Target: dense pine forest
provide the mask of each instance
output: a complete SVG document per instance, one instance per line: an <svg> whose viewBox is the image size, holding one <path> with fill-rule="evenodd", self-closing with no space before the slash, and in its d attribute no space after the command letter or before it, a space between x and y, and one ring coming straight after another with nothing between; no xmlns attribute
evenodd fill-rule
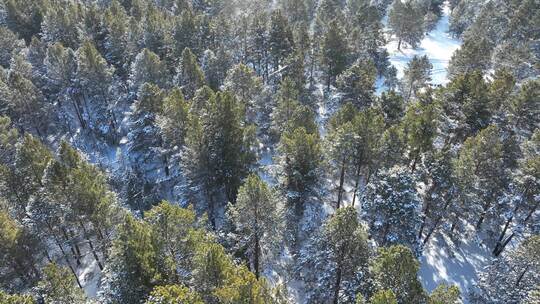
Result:
<svg viewBox="0 0 540 304"><path fill-rule="evenodd" d="M90 303L131 304L244 304L340 303L365 304L540 304L540 1L531 0L0 0L0 304L73 304Z"/></svg>

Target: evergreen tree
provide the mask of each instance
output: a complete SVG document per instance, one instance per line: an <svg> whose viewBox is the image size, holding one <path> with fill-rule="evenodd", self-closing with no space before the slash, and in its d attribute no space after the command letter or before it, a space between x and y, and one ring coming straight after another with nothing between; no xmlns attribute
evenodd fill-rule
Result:
<svg viewBox="0 0 540 304"><path fill-rule="evenodd" d="M373 181L368 184L362 199L363 218L369 223L370 233L380 246L385 246L397 244L403 244L415 251L418 247L417 233L420 225L420 217L419 217L421 202L416 192L413 180L407 171L401 167L395 167L388 170L381 170Z"/></svg>
<svg viewBox="0 0 540 304"><path fill-rule="evenodd" d="M181 285L166 285L164 286L158 286L153 289L148 299L144 304L173 304L177 303L192 304L202 304L204 303L200 295L186 287Z"/></svg>
<svg viewBox="0 0 540 304"><path fill-rule="evenodd" d="M451 286L444 284L439 284L432 292L429 296L427 303L432 304L456 304L461 303L460 291L458 287L453 285Z"/></svg>
<svg viewBox="0 0 540 304"><path fill-rule="evenodd" d="M371 298L369 303L372 304L396 304L398 303L393 291L389 289L387 290L380 290L375 293Z"/></svg>
<svg viewBox="0 0 540 304"><path fill-rule="evenodd" d="M476 229L481 229L484 220L498 217L497 208L492 208L495 206L494 201L499 198L506 187L506 179L503 163L503 148L499 133L499 129L495 126L491 126L478 133L478 135L467 139L463 145L459 153L459 157L455 160L454 167L459 189L463 199L467 204L469 210L468 215L472 221L476 220L475 225Z"/></svg>
<svg viewBox="0 0 540 304"><path fill-rule="evenodd" d="M340 303L341 293L347 293L342 286L347 286L348 281L357 279L357 272L363 273L367 268L369 252L367 242L367 234L359 222L356 211L353 207L346 207L336 211L336 212L323 228L325 236L330 252L332 262L335 263L335 271L333 288L333 303ZM350 297L350 294L344 297Z"/></svg>
<svg viewBox="0 0 540 304"><path fill-rule="evenodd" d="M83 290L76 286L72 278L69 274L69 270L53 263L46 266L43 271L44 273L43 280L39 283L38 288L40 296L48 303L53 303L66 304L70 303L77 304L81 304L86 303L86 297Z"/></svg>
<svg viewBox="0 0 540 304"><path fill-rule="evenodd" d="M444 125L440 126L447 137L445 140L447 144L452 143L462 142L468 137L475 134L480 130L488 126L491 118L491 111L489 104L487 84L480 72L476 71L454 77L441 93L441 105Z"/></svg>
<svg viewBox="0 0 540 304"><path fill-rule="evenodd" d="M36 302L32 297L28 295L10 294L3 292L5 291L0 291L0 303L11 304L35 304Z"/></svg>
<svg viewBox="0 0 540 304"><path fill-rule="evenodd" d="M281 10L277 10L272 13L270 20L270 27L268 37L269 50L272 57L273 61L274 70L278 70L280 66L283 62L286 57L291 53L294 46L293 35L286 18L283 14Z"/></svg>
<svg viewBox="0 0 540 304"><path fill-rule="evenodd" d="M203 72L198 64L195 55L187 48L183 50L181 60L181 65L177 75L177 82L181 87L184 94L186 98L191 99L195 94L196 90L203 86L205 84L205 80Z"/></svg>
<svg viewBox="0 0 540 304"><path fill-rule="evenodd" d="M40 252L43 244L31 234L29 230L21 226L4 210L0 209L0 241L3 245L0 250L0 266L2 270L0 273L0 286L6 290L18 290L31 286L37 282L41 275L37 267L41 256Z"/></svg>
<svg viewBox="0 0 540 304"><path fill-rule="evenodd" d="M382 142L381 143L380 137L384 129L384 118L378 109L371 107L357 114L352 122L355 130L355 134L358 138L354 151L354 175L353 179L354 183L353 198L352 204L354 205L356 198L360 189L360 177L363 175L368 183L371 177L378 169L378 157Z"/></svg>
<svg viewBox="0 0 540 304"><path fill-rule="evenodd" d="M340 90L344 95L344 102L351 102L360 109L370 106L374 99L375 88L376 70L375 66L371 60L367 60L363 61L358 61L338 76L337 83Z"/></svg>
<svg viewBox="0 0 540 304"><path fill-rule="evenodd" d="M17 35L6 27L0 27L0 44L4 47L0 51L0 65L4 68L8 68L12 57L12 54L20 52L24 47L24 41L19 39Z"/></svg>
<svg viewBox="0 0 540 304"><path fill-rule="evenodd" d="M434 104L423 104L419 102L415 104L410 104L402 121L404 133L409 152L409 161L411 168L411 172L414 172L417 164L423 153L431 150L437 127L436 122L436 109Z"/></svg>
<svg viewBox="0 0 540 304"><path fill-rule="evenodd" d="M183 166L190 183L199 187L202 194L206 197L209 217L211 222L215 224L216 215L213 211L226 200L235 203L237 190L242 180L247 174L248 170L255 158L251 148L254 128L244 124L244 108L229 91L209 95L207 108L200 117L194 116L190 117L190 125L188 129L186 150L183 156ZM218 191L223 191L224 196L219 196Z"/></svg>
<svg viewBox="0 0 540 304"><path fill-rule="evenodd" d="M423 18L421 16L421 12L418 8L414 6L412 1L403 2L400 0L395 0L393 3L388 16L388 24L392 33L398 38L398 50L400 50L402 42L409 44L412 48L416 48L416 47L424 36Z"/></svg>
<svg viewBox="0 0 540 304"><path fill-rule="evenodd" d="M136 93L143 83L153 83L159 86L162 86L166 84L167 72L164 66L164 64L156 54L147 49L142 49L135 58L131 66L129 78L129 82L133 92Z"/></svg>
<svg viewBox="0 0 540 304"><path fill-rule="evenodd" d="M337 76L346 69L348 50L346 38L341 25L335 20L330 22L327 32L325 33L321 47L321 64L326 75L327 90L330 90L330 85L334 83Z"/></svg>
<svg viewBox="0 0 540 304"><path fill-rule="evenodd" d="M540 237L537 235L532 235L521 242L518 247L509 252L492 264L487 266L479 276L480 278L477 287L477 291L470 296L471 303L482 303L487 301L497 303L520 303L524 301L530 292L534 290L539 279L540 255Z"/></svg>
<svg viewBox="0 0 540 304"><path fill-rule="evenodd" d="M162 278L160 273L157 268L158 253L153 231L150 225L133 217L131 214L125 214L123 219L118 228L117 234L113 241L107 268L103 278L104 290L101 296L101 301L105 303L139 303L149 295L155 285L158 285Z"/></svg>
<svg viewBox="0 0 540 304"><path fill-rule="evenodd" d="M279 208L276 195L258 176L253 174L248 176L244 183L238 190L238 196L236 204L229 207L229 211L235 226L235 230L239 237L238 242L240 248L246 248L246 253L252 266L256 277L259 278L268 258L279 241L279 230L281 221Z"/></svg>
<svg viewBox="0 0 540 304"><path fill-rule="evenodd" d="M380 248L377 256L371 266L371 270L375 277L376 281L382 290L391 290L396 297L398 303L423 303L426 297L425 293L420 283L417 278L417 273L419 269L419 263L409 249L400 245L395 246L385 247Z"/></svg>
<svg viewBox="0 0 540 304"><path fill-rule="evenodd" d="M466 39L461 47L453 53L449 65L448 72L451 77L454 76L474 71L479 71L484 72L488 70L491 64L490 56L492 47L486 39L481 37L477 37L473 39Z"/></svg>
<svg viewBox="0 0 540 304"><path fill-rule="evenodd" d="M384 114L385 121L387 127L396 124L400 121L403 116L405 112L405 106L404 101L402 96L394 91L395 90L391 90L387 92L382 92L381 96L378 100L378 105L381 109Z"/></svg>
<svg viewBox="0 0 540 304"><path fill-rule="evenodd" d="M431 81L431 71L433 67L426 55L419 57L415 55L407 65L404 72L403 84L401 85L403 86L402 90L404 94L404 98L407 100L417 96L421 89L429 86L429 82Z"/></svg>

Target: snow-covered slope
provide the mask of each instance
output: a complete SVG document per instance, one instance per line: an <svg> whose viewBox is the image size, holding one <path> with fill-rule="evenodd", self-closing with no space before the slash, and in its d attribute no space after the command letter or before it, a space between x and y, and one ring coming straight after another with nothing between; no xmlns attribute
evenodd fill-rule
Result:
<svg viewBox="0 0 540 304"><path fill-rule="evenodd" d="M443 10L443 15L434 30L427 34L416 49L402 47L401 51L397 49L398 41L393 37L388 37L388 43L386 47L390 56L390 61L398 70L398 78L403 77L403 72L407 64L414 55L427 55L433 66L432 75L432 84L444 84L448 82L447 75L447 69L449 61L454 51L459 48L461 42L457 39L452 38L448 32L449 26L449 17L450 9L448 3L445 3Z"/></svg>

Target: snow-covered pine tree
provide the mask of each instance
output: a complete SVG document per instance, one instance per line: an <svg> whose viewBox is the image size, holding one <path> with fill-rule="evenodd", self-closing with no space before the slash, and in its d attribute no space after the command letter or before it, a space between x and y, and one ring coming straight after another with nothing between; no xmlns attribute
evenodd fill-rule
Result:
<svg viewBox="0 0 540 304"><path fill-rule="evenodd" d="M415 252L419 249L418 238L418 233L421 222L420 216L421 208L421 201L418 196L414 180L406 168L397 166L390 169L380 171L366 187L365 191L361 198L361 203L362 217L369 225L369 233L380 246L387 246L397 244L405 245Z"/></svg>

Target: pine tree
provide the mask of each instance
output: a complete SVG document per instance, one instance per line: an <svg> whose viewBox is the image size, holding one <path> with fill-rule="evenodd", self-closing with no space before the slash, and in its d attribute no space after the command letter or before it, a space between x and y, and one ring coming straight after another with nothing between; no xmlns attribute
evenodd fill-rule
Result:
<svg viewBox="0 0 540 304"><path fill-rule="evenodd" d="M77 51L77 84L81 90L86 104L86 98L91 98L92 109L93 115L88 114L95 117L96 114L104 117L94 122L102 126L96 127L99 130L110 128L112 134L104 134L114 139L118 123L116 117L114 110L115 106L115 101L109 97L113 79L114 69L108 66L108 64L91 42L85 41Z"/></svg>
<svg viewBox="0 0 540 304"><path fill-rule="evenodd" d="M0 51L0 65L4 68L8 68L12 57L12 54L20 52L24 47L24 41L19 39L17 35L6 27L0 27L0 44L4 47Z"/></svg>
<svg viewBox="0 0 540 304"><path fill-rule="evenodd" d="M360 189L360 177L363 175L368 183L371 177L378 169L378 157L382 142L381 143L380 137L384 129L384 119L380 111L376 108L370 107L361 112L354 117L353 124L356 136L358 137L354 151L354 169L353 179L354 183L353 198L352 204L354 205L356 198Z"/></svg>
<svg viewBox="0 0 540 304"><path fill-rule="evenodd" d="M157 241L154 237L154 233L149 224L135 218L129 214L125 214L118 228L117 234L114 239L110 251L110 255L108 263L108 268L104 274L103 282L104 286L101 296L101 301L105 303L139 303L149 295L155 285L158 285L162 278L161 274L157 268L158 252L156 245Z"/></svg>
<svg viewBox="0 0 540 304"><path fill-rule="evenodd" d="M223 88L233 93L238 101L242 103L246 111L246 119L250 122L256 122L258 114L264 111L264 105L263 94L264 90L261 78L256 75L254 70L243 64L235 65L231 70L228 71L227 76L224 82Z"/></svg>
<svg viewBox="0 0 540 304"><path fill-rule="evenodd" d="M511 205L509 210L505 213L506 221L500 233L495 246L492 252L495 256L499 256L510 242L517 236L526 231L529 225L536 221L535 212L540 207L540 203L534 199L538 194L538 184L540 180L540 130L537 129L530 139L524 142L522 147L523 155L519 160L519 169L513 177L513 181L516 185L511 194L516 195L516 200Z"/></svg>
<svg viewBox="0 0 540 304"><path fill-rule="evenodd" d="M489 104L487 84L480 72L476 71L454 77L441 93L441 103L445 124L440 127L448 138L446 138L447 144L451 143L462 142L469 136L474 135L480 130L488 126L491 118L491 111Z"/></svg>
<svg viewBox="0 0 540 304"><path fill-rule="evenodd" d="M381 170L377 175L374 180L367 185L362 201L363 218L368 222L370 229L370 233L380 246L385 246L397 244L406 245L414 251L418 248L418 244L417 233L420 226L420 214L421 202L415 189L414 181L407 171L402 167L395 167L388 170Z"/></svg>
<svg viewBox="0 0 540 304"><path fill-rule="evenodd" d="M434 137L435 137L437 129L436 120L436 109L434 104L423 104L419 102L414 104L410 104L402 121L403 128L409 152L409 161L411 169L411 172L414 172L417 164L423 153L431 150Z"/></svg>
<svg viewBox="0 0 540 304"><path fill-rule="evenodd" d="M0 266L2 269L0 282L0 286L6 290L19 290L30 287L37 282L41 275L37 268L40 259L42 258L40 253L43 249L43 244L26 228L19 224L4 210L2 205L0 205L0 241L3 245L0 250Z"/></svg>
<svg viewBox="0 0 540 304"><path fill-rule="evenodd" d="M159 86L164 86L167 81L167 73L164 64L156 54L147 49L142 49L135 58L131 66L129 78L129 82L133 93L137 93L142 83L153 83Z"/></svg>
<svg viewBox="0 0 540 304"><path fill-rule="evenodd" d="M454 170L462 197L469 207L469 216L471 220L476 220L475 227L481 230L483 221L499 216L496 211L497 208L492 208L494 201L502 195L502 191L506 188L505 173L503 163L503 149L502 142L500 138L499 129L495 126L491 126L479 132L477 136L469 138L464 143L454 164Z"/></svg>
<svg viewBox="0 0 540 304"><path fill-rule="evenodd" d="M330 85L334 83L337 76L346 69L348 50L346 39L342 26L335 20L330 22L327 32L324 35L321 47L321 64L326 75L327 90L330 90Z"/></svg>
<svg viewBox="0 0 540 304"><path fill-rule="evenodd" d="M144 304L173 304L177 303L192 304L204 304L203 300L199 294L182 285L166 285L162 286L158 286L153 289L148 299Z"/></svg>
<svg viewBox="0 0 540 304"><path fill-rule="evenodd" d="M315 190L311 188L316 185L318 177L318 170L322 160L320 141L318 133L313 134L307 133L303 126L282 135L279 145L280 159L281 166L279 179L282 186L287 193L287 197L293 201L297 201L310 190Z"/></svg>
<svg viewBox="0 0 540 304"><path fill-rule="evenodd" d="M408 63L406 69L405 67L403 82L402 86L403 86L402 90L404 94L404 98L407 100L418 96L418 94L422 88L428 87L431 80L431 71L433 67L426 55L419 57L416 54Z"/></svg>
<svg viewBox="0 0 540 304"><path fill-rule="evenodd" d="M273 59L273 64L274 70L278 70L280 66L283 62L286 57L289 56L292 51L294 46L293 35L286 18L283 14L281 10L277 10L272 13L270 20L270 25L268 41L270 53Z"/></svg>
<svg viewBox="0 0 540 304"><path fill-rule="evenodd" d="M429 296L427 304L456 304L461 303L460 291L458 287L454 285L449 286L445 284L439 284L432 292Z"/></svg>
<svg viewBox="0 0 540 304"><path fill-rule="evenodd" d="M398 50L400 50L402 42L409 44L413 49L417 46L423 37L425 31L423 25L423 19L420 10L413 5L413 2L409 1L405 3L400 0L395 0L393 3L389 13L388 22L390 28L392 32L398 39Z"/></svg>
<svg viewBox="0 0 540 304"><path fill-rule="evenodd" d="M244 108L229 91L208 95L207 105L200 116L191 116L187 135L186 148L182 161L185 172L191 185L199 187L201 194L205 196L210 220L215 225L215 209L225 201L236 202L236 193L242 179L247 175L249 167L255 159L251 147L255 130L250 126L244 124ZM217 195L219 191L223 191L222 196Z"/></svg>
<svg viewBox="0 0 540 304"><path fill-rule="evenodd" d="M38 285L39 294L46 302L50 303L69 304L67 303L80 304L86 303L86 297L83 290L75 285L75 282L69 274L69 270L56 264L52 263L46 266L43 271L44 273L43 280Z"/></svg>
<svg viewBox="0 0 540 304"><path fill-rule="evenodd" d="M170 175L171 170L170 165L180 160L181 151L185 145L187 130L189 123L189 113L191 104L183 99L184 97L180 89L174 87L163 100L162 110L157 114L156 121L161 133L164 162L166 166L165 171L166 175ZM177 166L172 167L177 169Z"/></svg>
<svg viewBox="0 0 540 304"><path fill-rule="evenodd" d="M396 297L398 303L423 303L426 297L425 293L417 277L417 273L419 269L419 263L414 256L410 249L400 245L395 246L385 247L380 248L377 256L373 262L370 269L374 276L376 281L382 290L391 290Z"/></svg>
<svg viewBox="0 0 540 304"><path fill-rule="evenodd" d="M381 96L378 100L378 105L381 109L384 114L386 125L388 127L392 125L396 125L400 121L403 116L405 112L405 106L404 102L403 97L394 90L391 90L386 92L382 92Z"/></svg>
<svg viewBox="0 0 540 304"><path fill-rule="evenodd" d="M359 139L355 131L353 124L349 121L330 129L329 133L325 139L325 151L332 175L339 179L339 183L337 189L337 208L339 208L345 194L344 185L346 178L348 179L354 174L351 169L354 168L354 148L359 145Z"/></svg>
<svg viewBox="0 0 540 304"><path fill-rule="evenodd" d="M393 291L389 289L387 290L380 290L375 293L370 299L370 304L396 304L398 303L395 295Z"/></svg>
<svg viewBox="0 0 540 304"><path fill-rule="evenodd" d="M16 294L9 294L3 291L0 291L0 303L11 304L35 304L36 302L32 297L28 295Z"/></svg>
<svg viewBox="0 0 540 304"><path fill-rule="evenodd" d="M183 49L181 60L181 65L177 75L177 82L181 87L184 94L186 98L191 99L195 94L196 90L205 85L205 80L203 72L198 64L195 56L190 49Z"/></svg>
<svg viewBox="0 0 540 304"><path fill-rule="evenodd" d="M374 100L376 72L375 66L371 60L359 60L341 74L338 76L337 83L338 87L344 95L344 102L351 102L360 109L362 109L370 106Z"/></svg>
<svg viewBox="0 0 540 304"><path fill-rule="evenodd" d="M356 211L353 207L345 207L338 210L328 221L323 228L325 236L330 252L330 259L335 265L335 271L333 288L333 303L340 303L341 293L347 293L347 290L342 290L343 286L347 286L348 281L353 281L357 279L356 276L360 273L364 272L367 268L369 252L367 241L367 234L359 222ZM350 294L344 297L350 297Z"/></svg>
<svg viewBox="0 0 540 304"><path fill-rule="evenodd" d="M539 95L540 97L540 81L536 80L531 80L524 83L521 87L517 95L512 98L508 107L509 116L510 121L514 124L516 129L521 133L530 134L536 129L540 121L538 118L540 114L539 110L540 106Z"/></svg>
<svg viewBox="0 0 540 304"><path fill-rule="evenodd" d="M521 303L525 300L529 293L533 291L539 279L540 255L540 237L536 234L525 239L514 249L510 251L492 264L487 266L479 276L478 290L470 296L471 303L482 303L487 301L497 303Z"/></svg>
<svg viewBox="0 0 540 304"><path fill-rule="evenodd" d="M279 230L281 222L281 217L276 195L257 175L253 174L247 177L243 185L239 188L237 201L235 205L229 205L229 211L235 227L235 232L239 235L238 243L240 248L246 248L246 253L252 266L256 277L259 278L264 267L275 246L279 243Z"/></svg>
<svg viewBox="0 0 540 304"><path fill-rule="evenodd" d="M492 47L487 39L480 37L476 37L473 39L466 39L460 48L452 54L449 65L448 73L451 77L474 71L484 72L488 70L491 64L491 56L490 56Z"/></svg>

